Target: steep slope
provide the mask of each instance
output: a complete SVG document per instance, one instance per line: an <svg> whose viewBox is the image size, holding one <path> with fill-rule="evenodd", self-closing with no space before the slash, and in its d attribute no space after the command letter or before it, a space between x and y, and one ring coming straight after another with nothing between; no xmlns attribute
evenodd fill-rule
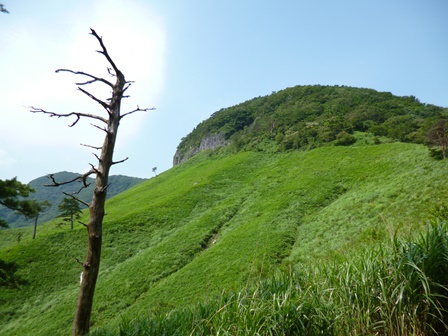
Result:
<svg viewBox="0 0 448 336"><path fill-rule="evenodd" d="M448 197L447 162L432 160L423 145L398 143L367 145L360 141L351 147L324 147L304 152L297 151L272 154L261 152L242 152L232 155L223 155L219 152L204 151L184 163L109 200L104 228L103 259L94 305L93 328L107 324L112 328L120 323L120 315L137 316L191 304L230 288L242 288L255 280L269 276L277 269L322 260L337 260L381 242L387 243L395 229L400 233L419 232L434 212ZM0 231L0 259L15 263L18 269L16 276L28 284L19 284L20 290L0 288L0 335L50 335L66 334L70 328L78 287L80 268L73 258L82 258L85 252L85 230L81 228L73 230L54 229L54 222L42 226L41 235L34 241L30 240L30 228ZM21 242L17 242L17 235L21 233Z"/></svg>
<svg viewBox="0 0 448 336"><path fill-rule="evenodd" d="M50 202L51 206L43 211L39 216L39 223L43 223L57 217L59 213L58 207L64 197L68 197L63 193L70 193L78 192L81 187L81 183L77 182L55 188L44 186L52 183L47 176L43 176L33 180L29 184L36 192L31 193L29 198L39 202L46 201ZM124 191L145 180L145 179L138 178L120 175L112 175L110 178L110 186L108 190L108 198L112 197ZM0 218L4 218L11 228L34 225L34 219L27 219L0 205ZM92 199L94 181L92 178L88 178L87 182L92 184L89 187L81 190L77 196L88 203ZM59 182L65 181L69 181L77 177L80 174L68 172L59 172L54 174L55 180Z"/></svg>

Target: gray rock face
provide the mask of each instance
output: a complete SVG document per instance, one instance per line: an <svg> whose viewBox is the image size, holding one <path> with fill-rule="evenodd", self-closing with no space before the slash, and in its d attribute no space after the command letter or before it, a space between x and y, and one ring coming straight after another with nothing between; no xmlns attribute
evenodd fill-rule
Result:
<svg viewBox="0 0 448 336"><path fill-rule="evenodd" d="M200 143L199 147L195 148L191 147L186 151L176 151L173 160L173 166L177 165L187 160L191 157L200 152L206 149L213 149L224 146L228 143L225 139L223 134L212 134L214 135L209 135L202 139L201 143Z"/></svg>

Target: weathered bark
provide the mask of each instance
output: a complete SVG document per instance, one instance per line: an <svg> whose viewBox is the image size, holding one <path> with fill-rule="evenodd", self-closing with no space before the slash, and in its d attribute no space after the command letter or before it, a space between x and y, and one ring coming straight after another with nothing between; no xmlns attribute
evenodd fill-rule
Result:
<svg viewBox="0 0 448 336"><path fill-rule="evenodd" d="M109 117L105 131L106 135L104 141L96 170L96 176L94 192L92 201L89 207L90 215L88 226L88 241L87 256L84 265L83 278L78 298L73 327L73 335L83 335L89 333L90 323L90 319L93 303L94 293L99 271L101 255L102 241L102 225L105 212L105 202L107 194L108 181L110 168L113 164L113 155L120 119L120 111L121 101L126 83L124 75L114 66L116 74L116 82L113 87L112 97L108 107Z"/></svg>

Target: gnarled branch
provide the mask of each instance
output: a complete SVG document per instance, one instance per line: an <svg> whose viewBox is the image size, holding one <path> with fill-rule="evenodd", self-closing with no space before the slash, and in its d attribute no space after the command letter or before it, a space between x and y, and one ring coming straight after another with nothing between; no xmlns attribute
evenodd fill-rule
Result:
<svg viewBox="0 0 448 336"><path fill-rule="evenodd" d="M80 82L74 84L78 85L84 85L91 84L95 82L102 82L110 86L111 87L113 87L113 84L110 82L102 78L94 76L90 74L80 71L75 71L68 69L58 69L54 72L58 73L61 72L68 72L72 73L76 75L81 75L86 76L91 78L93 79L85 82Z"/></svg>
<svg viewBox="0 0 448 336"><path fill-rule="evenodd" d="M80 176L78 176L70 180L61 182L57 182L54 177L54 174L50 174L46 177L52 180L52 184L46 184L43 186L54 187L60 187L58 186L69 184L80 180Z"/></svg>
<svg viewBox="0 0 448 336"><path fill-rule="evenodd" d="M120 120L121 119L126 116L137 112L146 112L151 110L155 110L155 108L140 108L137 104L137 108L131 111L125 113L120 116Z"/></svg>
<svg viewBox="0 0 448 336"><path fill-rule="evenodd" d="M79 112L70 112L65 114L48 111L32 106L28 108L30 108L30 112L35 113L41 113L49 115L51 117L55 117L59 118L64 117L70 117L75 115L76 119L73 123L69 125L69 127L73 127L77 124L81 117L84 117L99 120L107 124L107 120L105 118L96 115Z"/></svg>
<svg viewBox="0 0 448 336"><path fill-rule="evenodd" d="M90 184L91 183L87 183L87 179L90 175L98 173L98 169L92 168L91 170L84 174L76 176L76 177L70 180L65 181L61 182L56 181L54 174L49 174L47 177L52 180L52 184L47 184L44 186L55 187L66 185L72 183L76 181L80 181L84 184L83 185L79 190L78 192L75 192L75 194L78 194L82 189L87 188Z"/></svg>
<svg viewBox="0 0 448 336"><path fill-rule="evenodd" d="M94 29L90 29L91 31L91 35L95 36L95 37L98 41L102 49L101 51L97 50L97 52L103 54L106 58L107 60L114 70L116 75L118 76L120 74L122 75L121 71L119 70L109 55L107 50L103 42L101 37L96 33Z"/></svg>

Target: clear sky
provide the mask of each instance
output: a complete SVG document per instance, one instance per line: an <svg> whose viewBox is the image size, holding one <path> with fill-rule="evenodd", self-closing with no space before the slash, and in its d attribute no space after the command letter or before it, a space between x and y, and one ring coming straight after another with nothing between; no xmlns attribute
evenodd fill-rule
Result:
<svg viewBox="0 0 448 336"><path fill-rule="evenodd" d="M73 75L53 73L58 67L84 71L99 76L107 76L105 60L96 51L98 46L89 29L93 28L102 36L110 54L127 79L136 81L127 92L132 96L124 102L123 112L139 107L156 107L154 111L130 115L122 120L115 155L116 161L129 157L128 161L113 167L111 173L142 177L153 177L152 167L159 173L170 168L177 145L198 124L219 109L292 86L314 84L365 87L401 96L414 95L422 102L448 107L448 0L225 0L79 0L75 1L25 0L2 0L10 14L0 14L0 179L16 177L23 182L57 171L87 172L90 163L96 164L92 149L78 144L101 145L103 134L85 121L73 128L66 127L70 121L30 113L26 107L31 105L60 113L75 111L102 114L103 108L75 89L75 82L83 79ZM92 87L92 91L106 99L108 93Z"/></svg>

